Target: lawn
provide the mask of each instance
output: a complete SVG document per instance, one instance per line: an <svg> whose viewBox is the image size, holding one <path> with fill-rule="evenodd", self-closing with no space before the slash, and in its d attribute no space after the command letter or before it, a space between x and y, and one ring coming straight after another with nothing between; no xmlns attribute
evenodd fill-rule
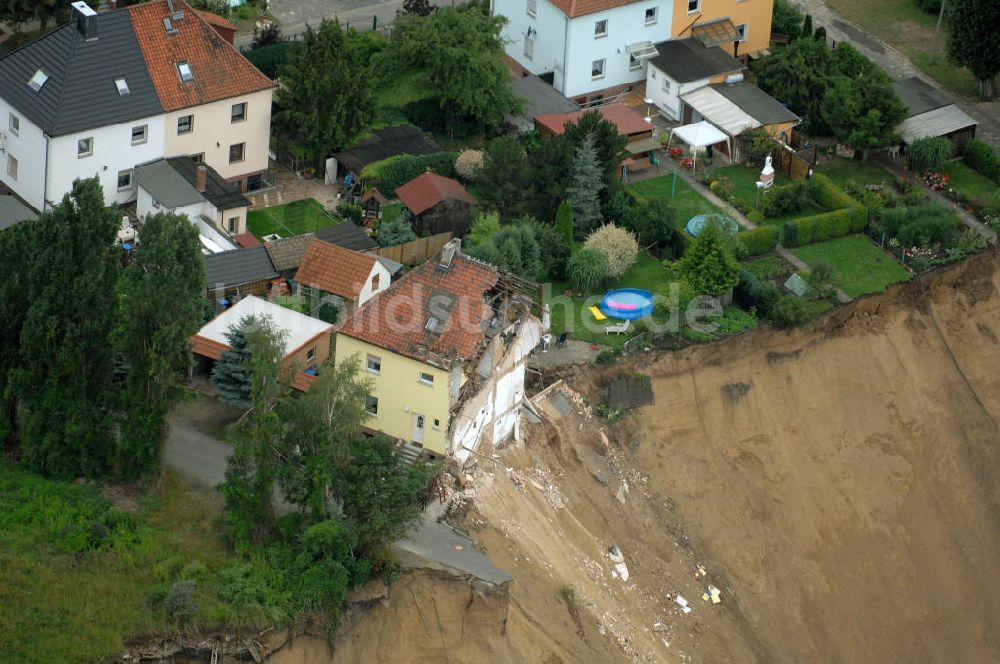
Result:
<svg viewBox="0 0 1000 664"><path fill-rule="evenodd" d="M676 190L672 197L673 182L674 178L672 174L668 174L629 185L630 189L638 196L642 198L663 198L670 199L678 213L678 220L682 223L686 223L690 218L700 214L715 213L724 214L724 212L706 199L681 178L676 177Z"/></svg>
<svg viewBox="0 0 1000 664"><path fill-rule="evenodd" d="M822 164L817 168L817 172L824 174L833 182L842 188L852 182L859 184L870 184L889 183L894 179L893 175L874 163L842 158L837 158L831 162Z"/></svg>
<svg viewBox="0 0 1000 664"><path fill-rule="evenodd" d="M419 72L404 72L397 80L388 85L379 87L375 93L377 107L385 109L402 109L406 104L433 96L433 90L426 82Z"/></svg>
<svg viewBox="0 0 1000 664"><path fill-rule="evenodd" d="M247 220L248 230L259 239L271 234L276 233L282 237L288 237L316 231L321 228L340 224L342 220L330 214L314 199L309 198L281 205L248 211Z"/></svg>
<svg viewBox="0 0 1000 664"><path fill-rule="evenodd" d="M3 661L29 663L104 661L122 654L124 636L154 633L176 633L178 627L164 612L164 595L178 579L193 579L196 606L191 627L205 629L221 626L260 628L268 623L254 601L237 609L227 604L211 578L236 560L222 541L219 530L220 498L213 492L196 492L170 473L164 476L154 491L130 501L137 509L129 529L120 512L110 511L97 486L45 480L0 461L0 650Z"/></svg>
<svg viewBox="0 0 1000 664"><path fill-rule="evenodd" d="M888 284L909 281L910 273L891 256L883 251L864 235L850 235L841 238L809 245L795 249L793 253L810 265L825 261L832 265L839 276L838 286L847 294L853 297L868 293L883 292Z"/></svg>
<svg viewBox="0 0 1000 664"><path fill-rule="evenodd" d="M947 164L941 169L943 173L949 176L949 186L973 200L978 200L988 204L996 194L1000 185L959 161L955 161Z"/></svg>
<svg viewBox="0 0 1000 664"><path fill-rule="evenodd" d="M608 335L603 332L605 326L616 321L596 321L589 310L589 306L597 306L606 288L599 293L588 297L578 296L564 306L557 301L552 303L551 320L551 327L553 334L558 335L566 330L570 338L591 343L603 344L616 349L621 348L627 340L645 329L642 321L635 321L632 328L628 333L619 335ZM664 267L660 261L647 253L643 252L639 256L635 265L625 274L608 288L641 288L655 292L675 279L674 272ZM567 282L556 282L551 284L551 295L558 297L572 288ZM567 329L567 318L572 320L571 329Z"/></svg>
<svg viewBox="0 0 1000 664"><path fill-rule="evenodd" d="M904 53L914 64L939 83L953 92L971 98L977 97L977 85L974 77L968 69L951 65L944 54L947 30L944 25L937 39L936 50L932 64L928 54L932 44L937 15L924 12L917 8L912 0L829 0L828 5L846 18Z"/></svg>

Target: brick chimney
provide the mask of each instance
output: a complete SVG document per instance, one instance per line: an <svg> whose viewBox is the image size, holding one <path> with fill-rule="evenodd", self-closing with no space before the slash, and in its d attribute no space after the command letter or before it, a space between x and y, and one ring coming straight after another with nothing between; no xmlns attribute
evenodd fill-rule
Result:
<svg viewBox="0 0 1000 664"><path fill-rule="evenodd" d="M197 164L196 181L196 189L200 192L205 192L207 185L207 166L204 164Z"/></svg>

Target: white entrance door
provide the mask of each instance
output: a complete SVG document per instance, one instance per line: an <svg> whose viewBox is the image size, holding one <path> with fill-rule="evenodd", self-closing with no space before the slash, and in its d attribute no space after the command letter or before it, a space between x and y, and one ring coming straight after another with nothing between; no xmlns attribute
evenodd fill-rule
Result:
<svg viewBox="0 0 1000 664"><path fill-rule="evenodd" d="M422 444L424 440L424 416L415 414L413 421L413 441Z"/></svg>

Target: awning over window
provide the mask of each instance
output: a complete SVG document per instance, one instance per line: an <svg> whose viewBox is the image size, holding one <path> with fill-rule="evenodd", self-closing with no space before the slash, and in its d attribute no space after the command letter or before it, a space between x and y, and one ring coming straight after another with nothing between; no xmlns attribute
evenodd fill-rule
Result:
<svg viewBox="0 0 1000 664"><path fill-rule="evenodd" d="M629 54L637 60L647 60L656 56L659 54L657 50L651 41L642 41L627 45L626 48Z"/></svg>
<svg viewBox="0 0 1000 664"><path fill-rule="evenodd" d="M694 25L692 29L692 36L700 40L707 47L716 46L724 44L731 44L740 39L737 29L733 22L728 18L722 18L708 22Z"/></svg>

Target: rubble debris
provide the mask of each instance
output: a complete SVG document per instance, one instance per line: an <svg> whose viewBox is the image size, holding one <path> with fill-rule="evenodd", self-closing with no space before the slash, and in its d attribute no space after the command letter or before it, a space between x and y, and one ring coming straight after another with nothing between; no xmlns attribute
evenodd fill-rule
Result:
<svg viewBox="0 0 1000 664"><path fill-rule="evenodd" d="M705 593L702 596L703 600L707 602L709 601L713 604L717 604L721 603L721 593L719 589L711 584L707 586Z"/></svg>
<svg viewBox="0 0 1000 664"><path fill-rule="evenodd" d="M683 613L688 614L692 611L688 601L682 595L678 594L674 597L674 602L679 606L680 606Z"/></svg>
<svg viewBox="0 0 1000 664"><path fill-rule="evenodd" d="M623 581L627 582L629 577L629 572L624 560L624 558L619 549L615 544L608 548L608 556L615 564L615 570Z"/></svg>

